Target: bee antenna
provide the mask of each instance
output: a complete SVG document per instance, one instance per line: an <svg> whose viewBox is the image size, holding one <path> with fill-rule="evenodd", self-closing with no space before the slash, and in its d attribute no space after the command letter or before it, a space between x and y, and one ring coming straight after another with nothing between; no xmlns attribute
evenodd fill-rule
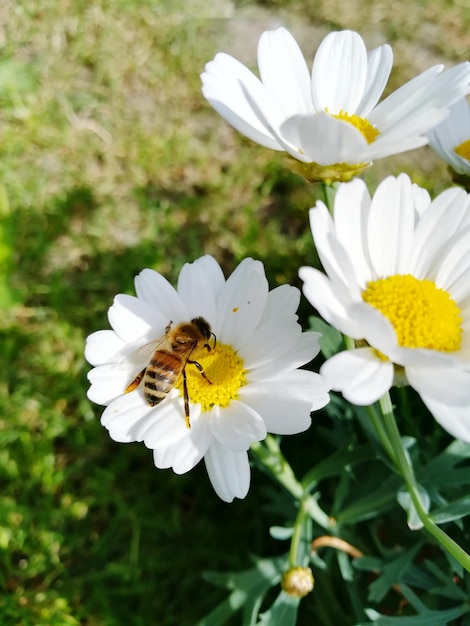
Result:
<svg viewBox="0 0 470 626"><path fill-rule="evenodd" d="M214 332L211 332L211 334L214 338L214 344L213 348L215 349L217 340L216 336Z"/></svg>

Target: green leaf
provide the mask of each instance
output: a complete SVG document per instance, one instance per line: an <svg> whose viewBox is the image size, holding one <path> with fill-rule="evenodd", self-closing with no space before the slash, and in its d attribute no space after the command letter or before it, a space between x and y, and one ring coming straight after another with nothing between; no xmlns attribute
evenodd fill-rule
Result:
<svg viewBox="0 0 470 626"><path fill-rule="evenodd" d="M418 530L422 528L423 524L413 503L410 495L406 488L401 488L396 496L399 504L407 512L407 523L410 530ZM428 514L430 506L430 497L427 491L419 484L417 488L420 499L424 509Z"/></svg>
<svg viewBox="0 0 470 626"><path fill-rule="evenodd" d="M261 614L259 623L258 621L256 626L295 626L300 599L290 596L283 591L282 590L269 610Z"/></svg>
<svg viewBox="0 0 470 626"><path fill-rule="evenodd" d="M208 572L204 574L205 579L214 584L232 590L231 594L211 612L198 622L196 626L222 626L236 611L243 610L243 619L242 626L252 626L256 621L261 603L269 588L279 583L283 573L287 567L287 558L284 556L271 559L258 559L254 568L236 573L228 573Z"/></svg>
<svg viewBox="0 0 470 626"><path fill-rule="evenodd" d="M428 578L427 584L420 584L420 581L415 574L414 567L411 576L406 576L406 583L415 586L420 586L436 596L440 596L460 601L464 601L468 600L468 594L466 590L456 583L452 574L448 570L444 571L440 569L436 563L430 560L426 560L425 565L428 571L425 572ZM423 572L422 567L419 571Z"/></svg>
<svg viewBox="0 0 470 626"><path fill-rule="evenodd" d="M430 518L437 524L442 524L456 520L466 516L470 514L470 496L465 496L457 500L437 509L430 514Z"/></svg>
<svg viewBox="0 0 470 626"><path fill-rule="evenodd" d="M311 330L321 333L320 344L322 354L325 358L329 358L344 349L343 337L339 331L332 327L322 319L316 316L309 317L309 326Z"/></svg>
<svg viewBox="0 0 470 626"><path fill-rule="evenodd" d="M381 482L377 488L367 491L366 495L358 499L350 505L341 509L335 516L338 523L345 524L350 524L369 519L392 508L396 501L396 493L400 483L400 479L395 476L390 476L389 478Z"/></svg>
<svg viewBox="0 0 470 626"><path fill-rule="evenodd" d="M288 527L275 526L271 526L269 530L270 535L275 539L282 541L290 539L292 537L294 530L292 526Z"/></svg>
<svg viewBox="0 0 470 626"><path fill-rule="evenodd" d="M451 623L451 621L460 617L468 612L468 608L464 605L441 611L427 611L418 615L410 617L386 617L371 609L365 609L367 616L373 621L356 624L356 626L369 626L373 624L376 626L443 626Z"/></svg>
<svg viewBox="0 0 470 626"><path fill-rule="evenodd" d="M404 551L397 556L385 562L382 566L381 576L370 585L368 599L375 603L381 602L392 586L396 584L400 583L402 577L411 564L413 559L418 551L422 546L420 541L409 549Z"/></svg>
<svg viewBox="0 0 470 626"><path fill-rule="evenodd" d="M449 445L446 449L423 468L419 471L419 477L422 482L437 488L442 487L448 488L453 486L460 487L470 484L470 471L468 465L468 460L470 457L470 444L456 440ZM455 467L460 463L467 463L466 467Z"/></svg>
<svg viewBox="0 0 470 626"><path fill-rule="evenodd" d="M333 476L342 474L348 466L365 461L372 460L375 456L374 451L366 444L353 448L349 443L346 448L340 449L336 451L327 458L315 465L312 469L308 471L302 479L302 483L306 490L310 490L316 483L323 479Z"/></svg>

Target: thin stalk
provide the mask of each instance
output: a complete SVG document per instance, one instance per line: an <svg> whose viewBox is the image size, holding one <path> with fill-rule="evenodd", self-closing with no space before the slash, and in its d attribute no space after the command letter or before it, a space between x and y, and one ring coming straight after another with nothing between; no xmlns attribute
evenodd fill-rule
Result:
<svg viewBox="0 0 470 626"><path fill-rule="evenodd" d="M392 461L394 465L396 465L395 456L395 452L390 442L390 440L381 418L378 414L374 405L370 405L366 407L366 408L370 418L371 422L374 427L376 434L386 453Z"/></svg>
<svg viewBox="0 0 470 626"><path fill-rule="evenodd" d="M330 184L323 182L322 186L324 201L331 215L333 215L334 199L336 193L336 189L334 184Z"/></svg>
<svg viewBox="0 0 470 626"><path fill-rule="evenodd" d="M388 392L379 402L383 417L384 425L389 438L390 444L393 450L393 456L390 457L405 482L413 504L420 519L424 527L459 564L468 572L470 572L470 557L465 550L445 533L442 529L437 526L429 516L423 505L419 494L418 487L411 463L403 447L399 431L396 422L390 397Z"/></svg>
<svg viewBox="0 0 470 626"><path fill-rule="evenodd" d="M307 515L305 504L305 500L301 500L299 507L299 511L295 523L289 551L289 569L303 564L299 563L299 551L304 531L304 526Z"/></svg>
<svg viewBox="0 0 470 626"><path fill-rule="evenodd" d="M262 464L277 481L283 485L286 489L304 508L313 521L314 521L323 528L327 529L331 526L329 516L322 510L314 496L309 494L305 490L302 485L297 479L291 467L285 458L276 440L273 436L268 434L264 443L256 442L251 446L251 450Z"/></svg>

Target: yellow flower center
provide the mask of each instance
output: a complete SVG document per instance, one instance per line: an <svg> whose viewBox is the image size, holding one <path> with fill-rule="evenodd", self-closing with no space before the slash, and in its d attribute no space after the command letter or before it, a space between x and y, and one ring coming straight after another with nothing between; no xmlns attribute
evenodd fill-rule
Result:
<svg viewBox="0 0 470 626"><path fill-rule="evenodd" d="M217 343L216 347L209 352L205 350L200 351L195 360L199 363L210 382L204 377L195 365L188 363L185 369L187 380L188 395L191 402L201 404L203 411L209 411L215 404L224 407L229 405L230 401L237 398L240 388L246 384L245 371L243 367L243 360L236 354L231 346ZM176 386L183 395L183 382L182 377Z"/></svg>
<svg viewBox="0 0 470 626"><path fill-rule="evenodd" d="M468 139L460 144L454 148L454 152L459 156L465 159L470 162L470 139Z"/></svg>
<svg viewBox="0 0 470 626"><path fill-rule="evenodd" d="M380 133L380 131L370 123L367 119L353 114L349 114L340 110L339 114L333 114L332 117L338 119L345 121L353 125L356 129L360 131L365 138L369 144L373 142Z"/></svg>
<svg viewBox="0 0 470 626"><path fill-rule="evenodd" d="M462 330L461 326L462 320L461 311L455 302L446 291L436 287L435 283L427 279L421 280L411 275L395 275L369 282L366 289L362 295L363 300L380 311L392 324L397 336L398 344L403 347L429 349L438 351L451 352L459 350L461 345Z"/></svg>

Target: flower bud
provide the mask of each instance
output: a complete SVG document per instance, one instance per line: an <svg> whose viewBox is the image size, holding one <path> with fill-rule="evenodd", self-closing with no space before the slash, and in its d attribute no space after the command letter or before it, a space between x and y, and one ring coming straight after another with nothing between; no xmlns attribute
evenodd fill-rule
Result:
<svg viewBox="0 0 470 626"><path fill-rule="evenodd" d="M281 583L282 589L289 595L294 597L301 598L311 592L314 586L314 578L310 568L297 566L289 569L288 571L284 573Z"/></svg>

